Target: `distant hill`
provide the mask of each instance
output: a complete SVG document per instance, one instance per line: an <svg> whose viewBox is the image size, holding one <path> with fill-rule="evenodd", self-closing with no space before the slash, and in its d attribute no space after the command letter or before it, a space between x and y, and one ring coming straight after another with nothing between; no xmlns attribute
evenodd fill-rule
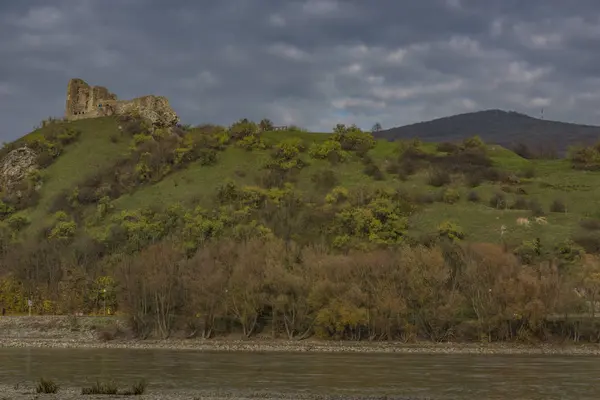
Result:
<svg viewBox="0 0 600 400"><path fill-rule="evenodd" d="M506 147L513 148L520 143L525 144L534 151L548 151L552 149L560 153L565 153L569 146L577 144L590 144L600 139L600 126L583 125L538 119L521 113L498 110L486 110L482 111L456 115L380 131L375 133L376 137L391 140L406 138L419 138L425 141L440 142L449 142L458 141L471 136L478 135L486 142L499 144Z"/></svg>

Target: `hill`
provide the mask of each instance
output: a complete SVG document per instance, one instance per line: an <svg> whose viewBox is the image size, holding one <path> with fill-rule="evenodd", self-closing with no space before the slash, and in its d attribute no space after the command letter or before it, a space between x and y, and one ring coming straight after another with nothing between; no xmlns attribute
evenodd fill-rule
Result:
<svg viewBox="0 0 600 400"><path fill-rule="evenodd" d="M467 137L478 135L486 142L499 144L508 148L514 148L520 144L525 144L533 151L539 153L546 153L557 152L564 155L569 146L595 143L600 137L600 127L594 126L545 120L534 118L521 113L498 110L485 110L483 111L461 114L379 131L374 134L377 138L384 138L390 140L409 138L418 138L424 141L437 142L451 142L460 141Z"/></svg>
<svg viewBox="0 0 600 400"><path fill-rule="evenodd" d="M129 116L112 116L67 122L53 121L2 149L0 164L18 154L35 153L35 165L28 165L18 181L3 180L0 214L0 304L11 312L27 311L27 298L33 298L36 313L102 312L103 308L129 313L135 334L168 336L176 328L208 336L237 329L248 337L264 329L294 338L314 334L324 338L411 337L439 340L451 333L470 341L484 333L499 340L506 339L526 323L531 335L542 335L540 329L564 329L533 321L567 307L580 312L588 296L574 298L572 287L600 271L594 254L600 253L600 149L584 148L570 159L528 160L501 146L483 143L477 136L454 144L379 140L355 127L337 126L332 133L311 133L296 129L273 132L267 120L257 124L243 119L229 127L213 126L154 128L142 119ZM507 331L503 321L518 311L526 316ZM478 293L497 287L499 297L481 298ZM482 314L480 307L501 307L491 314Z"/></svg>

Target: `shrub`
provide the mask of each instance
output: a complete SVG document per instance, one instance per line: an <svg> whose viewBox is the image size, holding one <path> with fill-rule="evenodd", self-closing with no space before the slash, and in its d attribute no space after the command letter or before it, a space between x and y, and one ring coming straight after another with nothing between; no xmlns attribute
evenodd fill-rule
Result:
<svg viewBox="0 0 600 400"><path fill-rule="evenodd" d="M8 226L14 231L18 231L17 232L21 230L30 224L30 222L28 218L24 216L18 215L12 215L14 216L9 217L7 221Z"/></svg>
<svg viewBox="0 0 600 400"><path fill-rule="evenodd" d="M530 209L533 216L541 216L545 215L545 213L543 207L540 203L540 202L534 199L531 199L529 203L529 209Z"/></svg>
<svg viewBox="0 0 600 400"><path fill-rule="evenodd" d="M427 183L430 185L436 187L440 187L448 184L452 181L449 173L443 170L439 169L434 169L429 172Z"/></svg>
<svg viewBox="0 0 600 400"><path fill-rule="evenodd" d="M333 130L333 140L334 140L340 143L341 147L344 151L354 151L360 156L364 156L369 150L373 148L375 144L375 140L372 134L368 132L364 132L355 125L347 126L343 124L338 124Z"/></svg>
<svg viewBox="0 0 600 400"><path fill-rule="evenodd" d="M36 387L36 393L50 394L54 394L58 392L59 388L59 386L53 381L48 379L42 378L41 378L38 383Z"/></svg>
<svg viewBox="0 0 600 400"><path fill-rule="evenodd" d="M598 219L587 218L580 221L579 224L581 227L587 230L600 230L600 220Z"/></svg>
<svg viewBox="0 0 600 400"><path fill-rule="evenodd" d="M118 390L116 384L113 382L101 382L97 381L95 384L89 387L82 388L81 395L113 395L117 394Z"/></svg>
<svg viewBox="0 0 600 400"><path fill-rule="evenodd" d="M385 180L385 176L377 165L371 162L366 164L363 170L364 173L372 178L377 181Z"/></svg>
<svg viewBox="0 0 600 400"><path fill-rule="evenodd" d="M472 172L465 175L465 179L466 183L469 187L475 187L480 186L484 179L483 175L481 172L475 171L476 172Z"/></svg>
<svg viewBox="0 0 600 400"><path fill-rule="evenodd" d="M600 232L596 231L581 233L574 235L572 239L574 243L580 246L584 249L586 253L593 254L600 254Z"/></svg>
<svg viewBox="0 0 600 400"><path fill-rule="evenodd" d="M497 209L503 209L507 208L507 202L506 197L504 193L498 192L493 195L490 200L489 203L490 206Z"/></svg>
<svg viewBox="0 0 600 400"><path fill-rule="evenodd" d="M567 209L566 205L563 200L558 199L554 199L550 206L550 210L551 212L560 213L565 213Z"/></svg>
<svg viewBox="0 0 600 400"><path fill-rule="evenodd" d="M430 204L435 202L435 197L433 194L429 193L420 193L415 196L414 200L416 203L423 204Z"/></svg>
<svg viewBox="0 0 600 400"><path fill-rule="evenodd" d="M46 168L51 165L54 160L55 157L52 155L47 151L41 151L36 157L36 164L37 164L39 168Z"/></svg>
<svg viewBox="0 0 600 400"><path fill-rule="evenodd" d="M470 202L478 202L480 201L480 197L478 193L475 191L470 191L467 196L467 200Z"/></svg>
<svg viewBox="0 0 600 400"><path fill-rule="evenodd" d="M529 201L525 198L521 196L518 196L510 207L511 209L518 210L525 210L529 209L530 203L529 205Z"/></svg>
<svg viewBox="0 0 600 400"><path fill-rule="evenodd" d="M477 135L470 138L467 138L463 140L462 145L464 149L480 149L484 150L485 148L485 144L482 139L478 136Z"/></svg>
<svg viewBox="0 0 600 400"><path fill-rule="evenodd" d="M443 193L442 198L443 202L447 203L448 204L453 204L459 201L461 196L460 197L460 193L458 190L451 188L447 188Z"/></svg>
<svg viewBox="0 0 600 400"><path fill-rule="evenodd" d="M328 140L322 143L313 143L310 147L308 153L311 158L318 159L326 159L330 161L330 163L335 164L340 162L344 162L348 157L348 153L342 149L341 143L333 140Z"/></svg>
<svg viewBox="0 0 600 400"><path fill-rule="evenodd" d="M144 394L147 388L147 383L143 380L142 380L133 385L132 385L131 389L124 392L122 393L125 395L140 395Z"/></svg>
<svg viewBox="0 0 600 400"><path fill-rule="evenodd" d="M438 227L437 231L439 236L447 238L453 241L462 240L465 236L463 229L457 224L450 221L443 221Z"/></svg>
<svg viewBox="0 0 600 400"><path fill-rule="evenodd" d="M454 143L448 142L442 142L444 143L439 143L436 148L436 152L454 153L460 150L459 146Z"/></svg>

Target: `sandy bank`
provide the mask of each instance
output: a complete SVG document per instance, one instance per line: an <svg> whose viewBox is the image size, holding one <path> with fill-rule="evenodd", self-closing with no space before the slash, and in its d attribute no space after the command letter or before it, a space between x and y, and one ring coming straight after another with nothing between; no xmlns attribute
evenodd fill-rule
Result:
<svg viewBox="0 0 600 400"><path fill-rule="evenodd" d="M260 339L256 338L243 340L219 338L207 340L201 339L186 339L174 338L166 340L141 340L122 338L106 341L100 340L98 332L109 320L96 317L82 317L75 323L67 317L44 316L42 317L0 317L0 348L85 348L108 349L157 349L244 352L284 352L357 353L410 353L433 354L550 354L573 355L600 355L600 345L587 344L583 345L567 345L553 344L529 345L510 343L436 343L426 342L411 344L396 342L350 342L322 341L311 339L300 341L273 339Z"/></svg>

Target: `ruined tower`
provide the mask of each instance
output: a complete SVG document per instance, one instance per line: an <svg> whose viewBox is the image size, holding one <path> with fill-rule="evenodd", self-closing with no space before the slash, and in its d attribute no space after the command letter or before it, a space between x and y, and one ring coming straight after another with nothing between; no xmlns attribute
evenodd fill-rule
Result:
<svg viewBox="0 0 600 400"><path fill-rule="evenodd" d="M111 111L117 99L116 95L108 91L107 88L100 86L91 86L81 79L71 79L68 84L67 93L65 117L72 120L73 119L90 118L107 115L111 115Z"/></svg>

